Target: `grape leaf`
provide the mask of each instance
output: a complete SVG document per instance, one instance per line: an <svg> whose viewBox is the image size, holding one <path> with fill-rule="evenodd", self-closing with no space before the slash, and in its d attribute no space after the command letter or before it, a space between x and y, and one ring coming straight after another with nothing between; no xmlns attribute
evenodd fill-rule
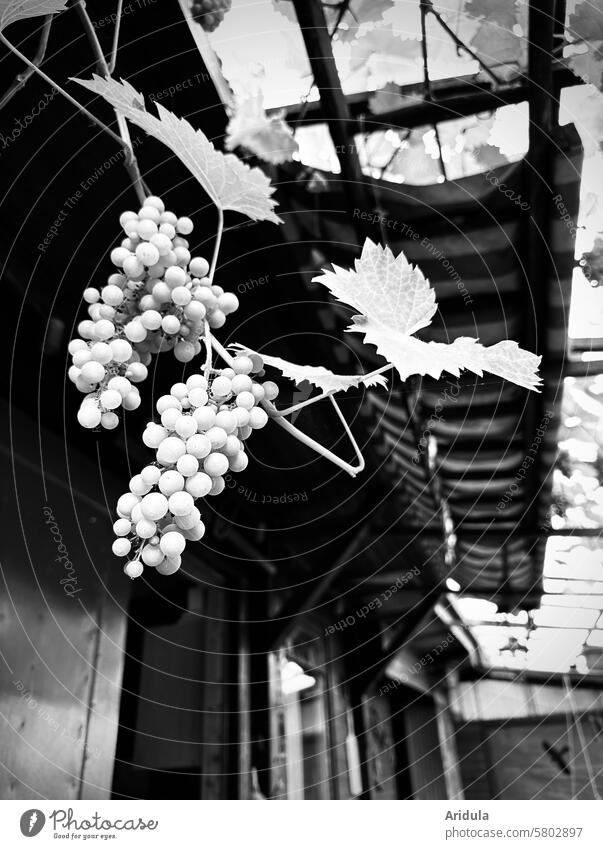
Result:
<svg viewBox="0 0 603 849"><path fill-rule="evenodd" d="M576 6L575 10L569 17L569 23L568 30L572 40L582 41L597 40L603 40L603 13L600 7L592 0L585 0Z"/></svg>
<svg viewBox="0 0 603 849"><path fill-rule="evenodd" d="M509 2L509 0L467 0L464 7L464 13L470 17L475 18L485 18L505 28L510 29L518 22L518 8L516 2Z"/></svg>
<svg viewBox="0 0 603 849"><path fill-rule="evenodd" d="M365 343L374 345L380 355L386 358L397 370L404 381L412 374L429 375L437 379L444 370L458 376L463 368L482 376L485 370L527 388L536 390L540 382L537 371L541 358L520 348L515 342L506 340L489 347L482 346L476 339L461 337L450 344L423 341L412 336L416 331L429 325L437 309L434 291L419 269L409 263L401 252L396 258L388 247L384 248L366 239L360 259L355 260L355 270L345 270L333 265L333 271L326 270L312 281L326 286L337 299L359 310L362 314L353 317L349 331L364 334Z"/></svg>
<svg viewBox="0 0 603 849"><path fill-rule="evenodd" d="M592 84L600 90L603 88L603 40L597 40L588 44L588 50L584 52L573 54L564 60L571 70L587 84Z"/></svg>
<svg viewBox="0 0 603 849"><path fill-rule="evenodd" d="M260 158L272 164L279 164L290 160L299 147L291 129L283 119L283 114L268 117L264 109L262 92L258 93L238 102L227 127L226 149L233 150L239 146L243 146Z"/></svg>
<svg viewBox="0 0 603 849"><path fill-rule="evenodd" d="M484 64L496 71L499 77L509 78L517 73L518 67L522 62L526 39L521 39L511 30L507 30L487 19L483 19L480 24L479 29L470 41L471 48L477 53Z"/></svg>
<svg viewBox="0 0 603 849"><path fill-rule="evenodd" d="M0 0L0 31L14 22L20 20L33 17L50 15L66 10L66 0Z"/></svg>
<svg viewBox="0 0 603 849"><path fill-rule="evenodd" d="M336 38L343 42L349 42L357 38L359 29L365 24L377 23L381 22L385 13L394 6L393 0L351 0L347 11L341 21L347 26L338 28ZM332 30L337 20L339 10L336 3L331 14L333 20L330 29Z"/></svg>
<svg viewBox="0 0 603 849"><path fill-rule="evenodd" d="M282 223L273 210L276 202L271 198L273 190L267 177L259 168L251 168L232 154L224 154L217 150L201 130L195 130L188 121L177 116L157 103L158 118L146 111L143 97L128 82L106 79L94 74L92 80L73 80L89 90L102 96L121 114L171 149L195 177L219 208L239 212L254 220L266 220L276 223Z"/></svg>
<svg viewBox="0 0 603 849"><path fill-rule="evenodd" d="M281 371L284 376L292 380L298 385L306 381L325 392L347 391L350 387L357 387L361 384L368 386L387 386L387 379L382 375L338 375L326 368L295 364L280 358L271 356L261 353L259 355L267 366L271 366ZM258 353L245 346L236 344L229 347L248 353Z"/></svg>

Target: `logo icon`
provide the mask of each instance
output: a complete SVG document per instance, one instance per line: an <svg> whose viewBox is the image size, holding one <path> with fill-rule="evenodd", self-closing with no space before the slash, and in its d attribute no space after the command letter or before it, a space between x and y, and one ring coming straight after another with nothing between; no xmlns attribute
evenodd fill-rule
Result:
<svg viewBox="0 0 603 849"><path fill-rule="evenodd" d="M45 824L46 819L44 813L38 809L29 809L22 814L20 821L20 828L23 835L27 837L33 837L40 833Z"/></svg>

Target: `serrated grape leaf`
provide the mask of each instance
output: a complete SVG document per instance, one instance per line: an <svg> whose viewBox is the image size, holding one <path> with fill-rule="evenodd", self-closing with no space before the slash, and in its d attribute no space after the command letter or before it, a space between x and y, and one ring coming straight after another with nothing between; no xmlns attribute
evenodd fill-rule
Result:
<svg viewBox="0 0 603 849"><path fill-rule="evenodd" d="M603 88L603 40L597 40L588 44L588 49L584 52L574 54L566 58L565 61L569 68L586 83L594 85L600 90Z"/></svg>
<svg viewBox="0 0 603 849"><path fill-rule="evenodd" d="M382 375L339 375L322 366L316 367L292 363L283 359L256 352L245 346L236 344L229 347L248 353L258 353L266 365L276 368L286 377L294 381L297 385L307 381L324 392L333 392L346 391L352 387L357 387L362 384L368 387L379 385L383 387L387 386L387 379Z"/></svg>
<svg viewBox="0 0 603 849"><path fill-rule="evenodd" d="M470 47L477 53L484 64L496 71L498 76L507 78L516 74L523 57L522 46L525 46L526 39L521 39L511 30L505 29L487 19L483 19L480 24L479 29L470 41Z"/></svg>
<svg viewBox="0 0 603 849"><path fill-rule="evenodd" d="M401 252L396 258L389 248L380 246L367 239L364 245L361 258L356 260L354 270L345 270L334 265L332 271L326 270L312 280L326 286L335 297L360 312L361 316L354 316L348 331L364 334L365 343L374 345L379 353L395 367L404 381L412 374L429 375L437 379L446 370L457 377L462 369L467 369L481 376L485 370L527 388L536 390L540 382L537 372L541 357L521 349L515 342L504 340L490 347L483 346L475 339L460 337L450 344L423 341L412 336L416 331L429 325L437 309L434 290L418 268L411 265Z"/></svg>
<svg viewBox="0 0 603 849"><path fill-rule="evenodd" d="M121 114L172 150L195 177L219 208L239 212L254 220L266 220L275 223L282 223L273 210L276 203L271 197L273 190L267 177L259 168L251 168L232 154L224 154L217 150L201 130L196 129L185 119L178 117L157 102L158 118L147 112L144 103L144 98L128 82L102 78L95 74L92 80L73 80L89 90L103 97Z"/></svg>
<svg viewBox="0 0 603 849"><path fill-rule="evenodd" d="M511 30L518 21L518 8L516 3L511 0L467 0L464 7L464 13L470 17L475 18L486 18L497 24Z"/></svg>
<svg viewBox="0 0 603 849"><path fill-rule="evenodd" d="M242 146L260 158L272 164L280 164L290 160L299 147L291 129L284 120L283 114L268 117L263 106L263 96L260 92L243 100L238 101L227 126L225 147L229 150Z"/></svg>
<svg viewBox="0 0 603 849"><path fill-rule="evenodd" d="M54 14L66 10L66 0L0 0L0 31L14 22L23 19Z"/></svg>
<svg viewBox="0 0 603 849"><path fill-rule="evenodd" d="M341 22L345 26L340 26L337 31L336 38L343 42L349 42L358 37L359 30L363 25L381 22L385 13L394 6L393 0L351 0L348 9ZM329 28L331 32L337 22L339 10L336 3L330 16L333 20Z"/></svg>
<svg viewBox="0 0 603 849"><path fill-rule="evenodd" d="M420 43L409 34L395 30L391 24L386 26L380 26L368 31L353 41L350 50L350 72L355 73L364 68L370 75L371 87L379 88L389 83L403 84L407 82L408 68L416 68L416 62L420 54Z"/></svg>
<svg viewBox="0 0 603 849"><path fill-rule="evenodd" d="M577 41L603 40L603 12L598 4L592 0L586 0L577 5L574 11L569 17L569 23L568 30L572 40Z"/></svg>

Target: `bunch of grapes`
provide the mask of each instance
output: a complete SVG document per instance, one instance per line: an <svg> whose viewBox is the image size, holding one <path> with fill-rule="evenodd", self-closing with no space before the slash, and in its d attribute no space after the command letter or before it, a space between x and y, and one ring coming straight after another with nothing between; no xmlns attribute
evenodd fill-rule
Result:
<svg viewBox="0 0 603 849"><path fill-rule="evenodd" d="M104 427L112 430L118 423L117 409L134 410L140 405L140 396L135 384L146 379L152 354L172 349L177 360L187 363L201 350L200 338L204 335L205 320L212 329L223 327L227 315L238 309L238 298L208 279L209 265L204 257L191 257L187 237L193 230L192 220L165 210L164 202L158 197L149 197L138 213L126 211L119 218L127 237L111 252L111 259L118 271L111 274L102 289L88 288L83 292L90 318L78 324L79 337L68 344L73 361L67 376L85 396L78 413L78 421L86 428Z"/></svg>
<svg viewBox="0 0 603 849"><path fill-rule="evenodd" d="M223 20L226 12L230 11L232 4L232 0L195 0L191 6L191 10L193 17L202 27L207 32L211 33L218 27Z"/></svg>
<svg viewBox="0 0 603 849"><path fill-rule="evenodd" d="M161 423L149 422L143 435L144 444L156 451L156 462L146 467L131 479L128 492L119 497L117 508L118 518L113 527L117 537L112 546L116 556L136 555L125 566L124 571L131 579L143 574L144 565L156 568L161 574L168 575L178 570L187 540L201 540L206 530L196 503L196 499L220 494L225 488L225 475L229 472L241 473L248 465L245 442L252 432L265 426L269 418L260 404L263 400L273 401L278 395L278 386L270 381L260 382L256 379L263 375L263 362L258 355L237 354L231 367L208 370L207 375L195 374L171 387L170 394L159 397L156 407Z"/></svg>

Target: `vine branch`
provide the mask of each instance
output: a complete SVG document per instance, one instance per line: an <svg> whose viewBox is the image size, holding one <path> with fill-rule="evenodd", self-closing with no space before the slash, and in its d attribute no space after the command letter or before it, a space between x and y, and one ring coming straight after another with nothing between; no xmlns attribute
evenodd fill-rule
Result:
<svg viewBox="0 0 603 849"><path fill-rule="evenodd" d="M354 450L358 458L358 465L354 466L348 463L312 438L294 426L284 418L281 412L269 401L263 399L260 403L271 419L297 440L354 477L364 469L365 465L364 459L352 435L346 422L344 426L351 439ZM215 337L212 337L211 342L213 348L229 366L233 365L234 359ZM339 416L343 421L343 415L332 398L332 403L334 403Z"/></svg>
<svg viewBox="0 0 603 849"><path fill-rule="evenodd" d="M121 22L123 0L118 0L116 16L116 21L112 44L110 59L108 65L110 74L113 74L116 64Z"/></svg>
<svg viewBox="0 0 603 849"><path fill-rule="evenodd" d="M41 65L45 57L48 42L52 23L53 15L48 15L44 19L38 47L34 57L31 61L33 66L38 67ZM0 109L7 105L14 95L24 87L29 79L35 73L34 68L27 66L25 70L19 73L0 101Z"/></svg>
<svg viewBox="0 0 603 849"><path fill-rule="evenodd" d="M124 164L137 194L140 204L144 205L145 199L148 192L144 184L133 148L128 126L125 117L114 110L126 157ZM98 39L97 35L87 10L85 0L74 0L73 6L79 17L96 59L97 71L100 75L107 79L111 77L111 70Z"/></svg>

